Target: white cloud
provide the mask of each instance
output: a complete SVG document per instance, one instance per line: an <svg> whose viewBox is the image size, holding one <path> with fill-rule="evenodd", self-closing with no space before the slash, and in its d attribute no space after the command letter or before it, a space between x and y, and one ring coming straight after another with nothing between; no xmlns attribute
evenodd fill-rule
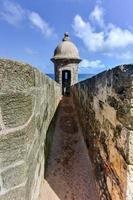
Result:
<svg viewBox="0 0 133 200"><path fill-rule="evenodd" d="M126 29L122 29L119 27L112 25L110 29L109 30L107 39L105 39L105 47L114 49L117 48L124 48L130 45L133 45L133 32L130 31Z"/></svg>
<svg viewBox="0 0 133 200"><path fill-rule="evenodd" d="M104 18L104 9L100 6L102 5L97 4L92 12L89 17L90 20L86 21L79 15L76 15L74 19L73 28L77 37L78 37L82 40L84 44L88 49L89 51L94 52L99 52L109 54L115 51L115 57L121 57L118 55L124 54L126 59L130 58L129 51L128 53L126 49L130 47L133 47L133 31L130 29L123 29L120 27L110 23L106 24L105 25ZM100 30L96 28L96 21L99 26Z"/></svg>
<svg viewBox="0 0 133 200"><path fill-rule="evenodd" d="M124 50L123 52L119 51L117 53L115 52L110 52L104 53L104 55L110 57L114 57L122 61L124 61L129 62L130 60L130 62L133 61L133 52L129 50Z"/></svg>
<svg viewBox="0 0 133 200"><path fill-rule="evenodd" d="M96 5L94 9L90 15L90 20L93 22L97 22L99 26L100 25L102 28L104 25L104 10L99 4L97 5Z"/></svg>
<svg viewBox="0 0 133 200"><path fill-rule="evenodd" d="M39 14L35 12L31 12L29 15L29 19L34 27L35 27L41 31L44 36L49 37L53 35L54 35L54 31L53 30L49 25Z"/></svg>
<svg viewBox="0 0 133 200"><path fill-rule="evenodd" d="M3 2L3 4L2 8L3 8L0 12L0 18L6 21L10 24L16 26L17 26L22 22L25 16L25 12L24 10L19 4L10 2L10 1L7 0Z"/></svg>
<svg viewBox="0 0 133 200"><path fill-rule="evenodd" d="M97 60L91 61L87 59L85 59L80 63L79 67L82 68L86 68L90 69L88 68L97 69L95 68L102 69L100 68L104 69L105 67L105 65L103 64L101 60Z"/></svg>
<svg viewBox="0 0 133 200"><path fill-rule="evenodd" d="M53 27L52 29L49 24L39 15L39 13L22 8L19 4L14 2L10 2L9 0L4 0L4 1L0 9L0 19L4 20L8 23L14 26L24 25L21 23L25 21L30 22L31 25L38 29L42 33L44 37L49 37L53 35L53 36L57 35L54 33Z"/></svg>
<svg viewBox="0 0 133 200"><path fill-rule="evenodd" d="M76 15L74 19L74 23L73 27L76 34L76 36L78 36L84 43L86 47L87 45L88 50L92 51L94 52L99 50L99 51L103 48L104 38L104 33L102 32L97 32L93 31L93 29L90 23L88 22L90 21L86 22L80 17L82 16Z"/></svg>

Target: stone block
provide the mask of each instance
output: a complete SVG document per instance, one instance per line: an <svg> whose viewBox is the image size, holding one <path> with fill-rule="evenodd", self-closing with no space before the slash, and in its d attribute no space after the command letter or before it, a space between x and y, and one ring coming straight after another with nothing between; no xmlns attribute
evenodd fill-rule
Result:
<svg viewBox="0 0 133 200"><path fill-rule="evenodd" d="M126 196L126 200L133 200L133 166L131 165L128 166L127 181L127 189Z"/></svg>
<svg viewBox="0 0 133 200"><path fill-rule="evenodd" d="M34 74L34 70L31 65L27 64L26 64L19 62L14 61L5 59L0 59L0 88L1 92L6 91L4 92L11 91L22 91L27 89L31 87L34 87L35 83Z"/></svg>
<svg viewBox="0 0 133 200"><path fill-rule="evenodd" d="M128 161L130 165L133 165L133 131L129 131L128 142L128 156L127 154L128 158Z"/></svg>
<svg viewBox="0 0 133 200"><path fill-rule="evenodd" d="M15 189L8 192L7 193L0 196L0 200L26 200L25 191L25 187L23 186L24 187L19 187Z"/></svg>
<svg viewBox="0 0 133 200"><path fill-rule="evenodd" d="M7 190L21 184L25 182L27 177L26 174L27 176L27 170L26 163L23 163L23 164L13 167L3 171L1 174L2 184L3 184L3 188Z"/></svg>
<svg viewBox="0 0 133 200"><path fill-rule="evenodd" d="M32 114L32 97L28 95L21 93L8 93L6 94L0 95L0 102L1 112L3 123L4 124L6 128L12 128L20 126L25 124L28 120Z"/></svg>
<svg viewBox="0 0 133 200"><path fill-rule="evenodd" d="M4 134L0 135L0 167L1 169L19 161L24 160L25 160L26 156L26 143L25 134L26 129L25 129L23 130L22 130L14 132L8 134Z"/></svg>

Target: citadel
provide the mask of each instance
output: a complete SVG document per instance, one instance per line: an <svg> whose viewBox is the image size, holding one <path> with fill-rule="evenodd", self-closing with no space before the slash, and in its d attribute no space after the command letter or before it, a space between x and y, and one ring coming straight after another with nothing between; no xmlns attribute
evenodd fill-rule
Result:
<svg viewBox="0 0 133 200"><path fill-rule="evenodd" d="M56 48L51 59L53 63L55 71L55 81L32 66L28 64L18 62L6 59L0 59L0 200L102 200L133 200L133 65L122 65L96 75L82 82L78 82L78 65L81 61L78 49L71 40L69 34L65 33L62 41Z"/></svg>

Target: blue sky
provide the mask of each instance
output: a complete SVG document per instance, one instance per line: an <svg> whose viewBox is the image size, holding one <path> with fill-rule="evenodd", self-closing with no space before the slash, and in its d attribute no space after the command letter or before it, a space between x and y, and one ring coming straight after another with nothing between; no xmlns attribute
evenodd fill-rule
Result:
<svg viewBox="0 0 133 200"><path fill-rule="evenodd" d="M120 64L133 63L133 15L132 11L133 5L133 0L107 0L40 0L36 1L32 0L0 0L0 57L4 57L26 62L38 67L42 71L46 73L52 73L54 69L50 59L53 55L54 50L58 43L62 40L64 32L69 32L71 39L77 46L80 52L80 55L83 60L80 65L79 73L97 73Z"/></svg>

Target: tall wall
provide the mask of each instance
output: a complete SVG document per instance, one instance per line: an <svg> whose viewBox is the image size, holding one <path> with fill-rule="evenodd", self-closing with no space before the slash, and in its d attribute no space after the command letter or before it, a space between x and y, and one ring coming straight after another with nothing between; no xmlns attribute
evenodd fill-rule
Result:
<svg viewBox="0 0 133 200"><path fill-rule="evenodd" d="M41 73L37 69L33 68L29 65L9 60L0 59L0 200L37 200L40 192L40 185L44 177L44 163L45 165L44 149L46 134L47 130L52 119L58 106L61 96L61 91L60 87L57 83Z"/></svg>
<svg viewBox="0 0 133 200"><path fill-rule="evenodd" d="M89 154L93 164L96 180L96 184L100 195L100 199L111 200L109 199L116 200L132 200L133 198L133 65L123 65L102 73L92 78L85 81L79 83L73 87L72 91L74 100L76 104L80 119L83 130L84 136L89 152Z"/></svg>

